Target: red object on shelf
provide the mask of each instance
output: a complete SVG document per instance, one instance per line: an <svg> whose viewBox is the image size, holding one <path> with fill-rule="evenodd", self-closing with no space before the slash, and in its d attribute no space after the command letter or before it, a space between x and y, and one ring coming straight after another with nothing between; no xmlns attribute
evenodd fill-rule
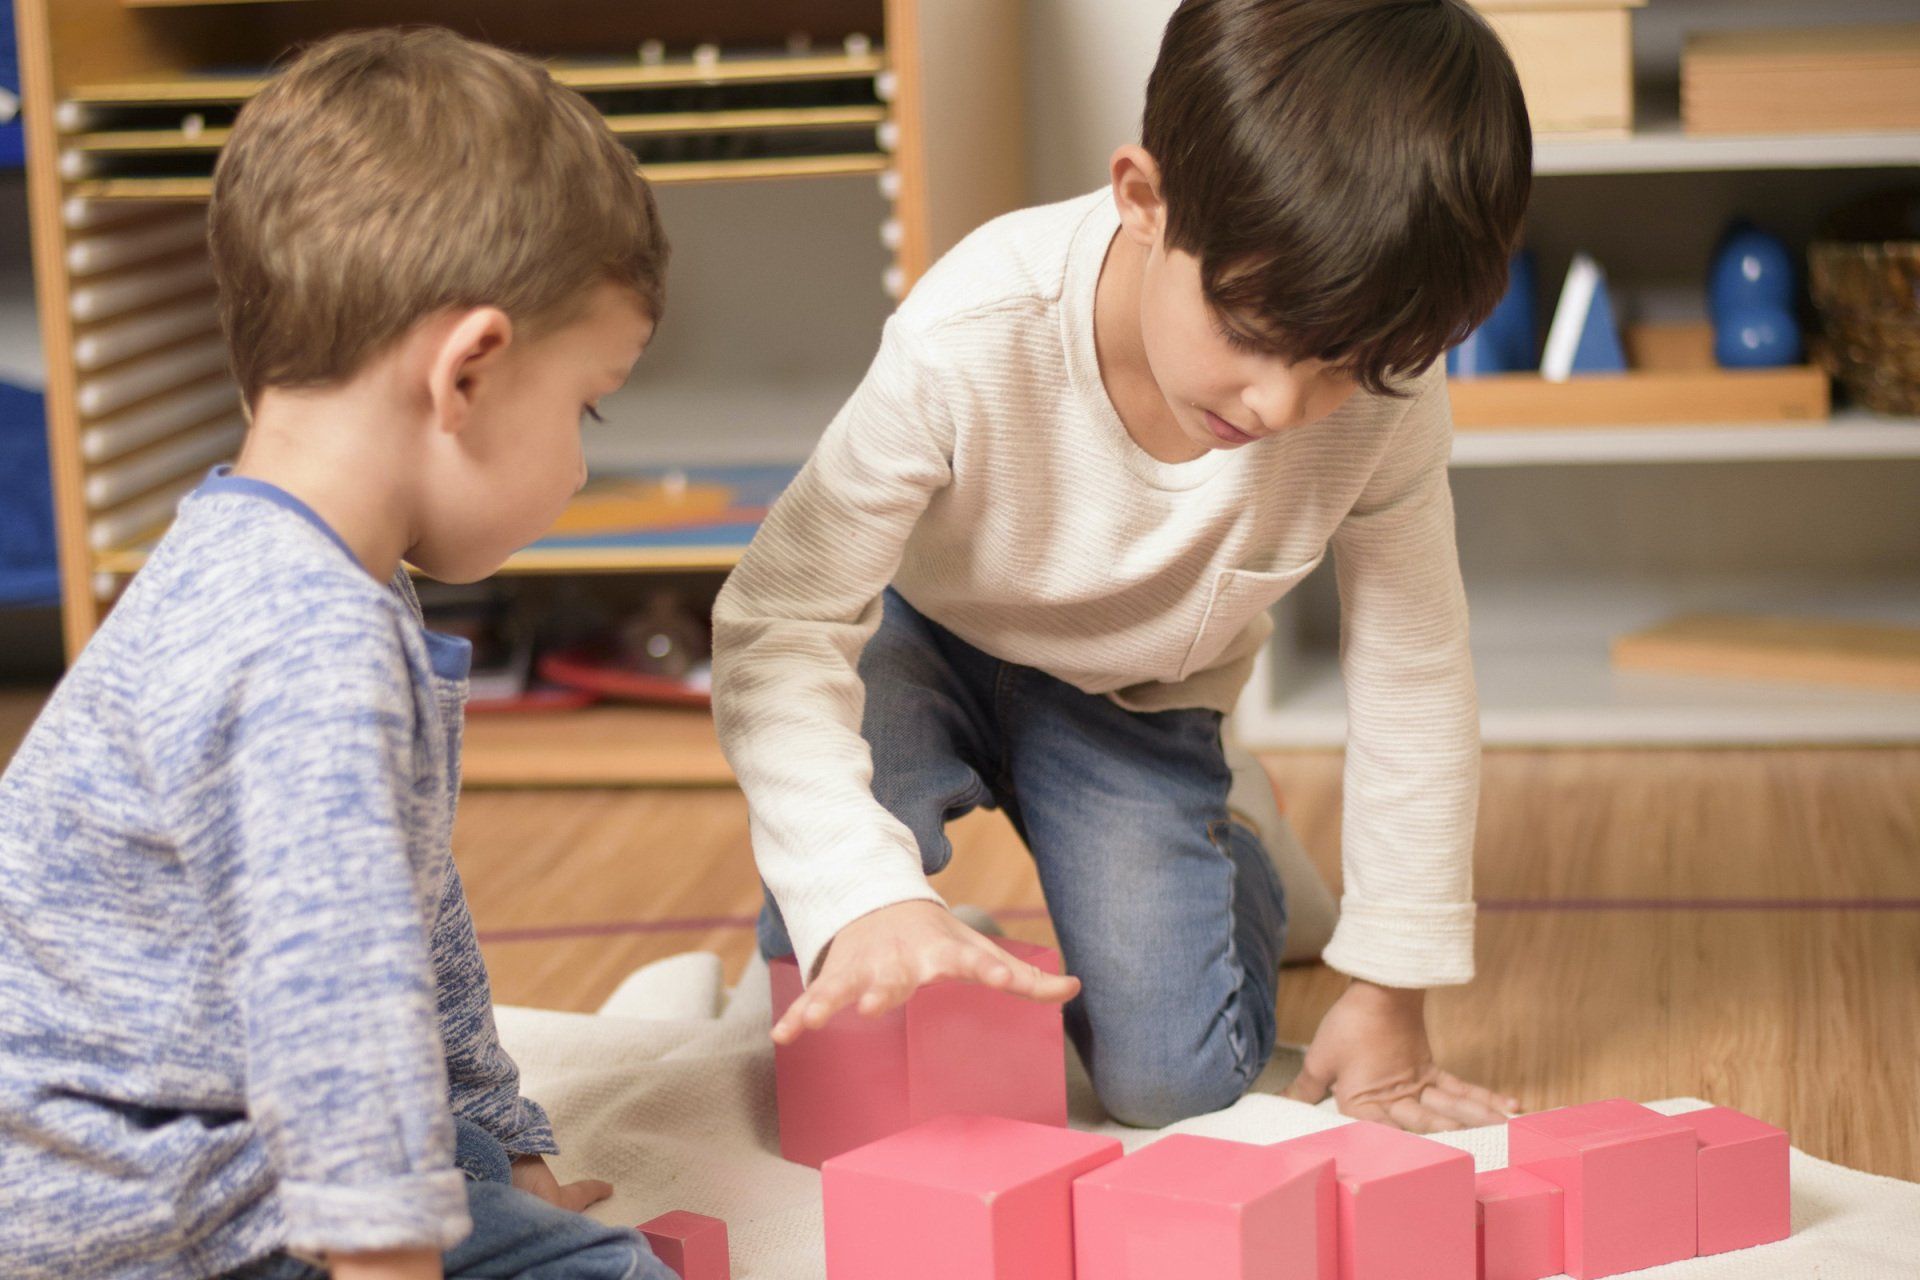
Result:
<svg viewBox="0 0 1920 1280"><path fill-rule="evenodd" d="M639 673L621 665L607 654L583 650L571 650L547 654L538 660L537 671L542 680L609 699L691 707L711 707L711 695L709 689L689 686L679 681Z"/></svg>

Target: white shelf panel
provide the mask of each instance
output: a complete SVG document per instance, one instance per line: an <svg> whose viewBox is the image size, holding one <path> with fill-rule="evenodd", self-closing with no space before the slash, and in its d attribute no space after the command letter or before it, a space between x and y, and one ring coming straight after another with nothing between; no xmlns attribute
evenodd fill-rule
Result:
<svg viewBox="0 0 1920 1280"><path fill-rule="evenodd" d="M1920 693L1614 670L1608 658L1611 637L1692 608L1815 615L1920 625L1920 578L1891 577L1879 580L1742 582L1728 577L1693 583L1562 582L1496 584L1469 592L1475 627L1475 663L1481 700L1483 741L1490 746L1764 745L1920 742ZM1345 696L1335 655L1324 651L1286 652L1278 643L1263 660L1237 716L1238 731L1250 746L1274 749L1335 747L1346 740ZM1258 694L1271 688L1275 695L1262 704Z"/></svg>
<svg viewBox="0 0 1920 1280"><path fill-rule="evenodd" d="M1830 134L1743 135L1687 135L1675 121L1659 121L1622 138L1558 138L1536 135L1533 167L1536 175L1568 175L1751 170L1826 170L1920 165L1920 132L1903 131Z"/></svg>
<svg viewBox="0 0 1920 1280"><path fill-rule="evenodd" d="M1828 424L1796 426L1625 426L1609 428L1553 428L1505 430L1461 430L1456 433L1452 458L1454 467L1476 467L1744 461L1920 458L1920 420L1849 412L1838 415Z"/></svg>

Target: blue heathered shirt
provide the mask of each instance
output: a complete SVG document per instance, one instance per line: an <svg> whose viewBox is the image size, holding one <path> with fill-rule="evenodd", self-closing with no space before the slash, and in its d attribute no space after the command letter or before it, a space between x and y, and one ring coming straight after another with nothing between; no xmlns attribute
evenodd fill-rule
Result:
<svg viewBox="0 0 1920 1280"><path fill-rule="evenodd" d="M469 1230L463 1177L453 1169L452 1113L478 1122L515 1154L552 1152L551 1130L497 1041L486 974L450 852L468 652L465 643L425 631L405 574L381 587L312 511L276 487L217 472L185 502L179 518L55 693L0 782L0 1271L10 1277L207 1277L283 1247L312 1252L453 1245Z"/></svg>

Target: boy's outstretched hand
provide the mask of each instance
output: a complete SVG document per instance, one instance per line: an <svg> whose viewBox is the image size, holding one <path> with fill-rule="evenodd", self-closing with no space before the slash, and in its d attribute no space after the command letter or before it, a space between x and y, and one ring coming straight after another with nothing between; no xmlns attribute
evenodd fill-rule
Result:
<svg viewBox="0 0 1920 1280"><path fill-rule="evenodd" d="M1342 1114L1394 1125L1419 1134L1501 1123L1519 1108L1517 1100L1462 1081L1437 1067L1424 1026L1424 991L1390 989L1356 979L1324 1016L1307 1051L1302 1071L1284 1093L1289 1098L1316 1104L1332 1092Z"/></svg>
<svg viewBox="0 0 1920 1280"><path fill-rule="evenodd" d="M1042 1002L1063 1003L1079 993L1078 978L1050 974L1010 955L934 901L915 900L883 907L846 925L833 939L819 973L773 1027L772 1038L779 1044L792 1044L804 1031L820 1029L841 1009L852 1005L869 1017L900 1007L923 984L950 979L973 982Z"/></svg>
<svg viewBox="0 0 1920 1280"><path fill-rule="evenodd" d="M588 1179L561 1185L541 1155L515 1157L510 1168L512 1185L562 1209L579 1212L611 1196L613 1188L604 1181Z"/></svg>

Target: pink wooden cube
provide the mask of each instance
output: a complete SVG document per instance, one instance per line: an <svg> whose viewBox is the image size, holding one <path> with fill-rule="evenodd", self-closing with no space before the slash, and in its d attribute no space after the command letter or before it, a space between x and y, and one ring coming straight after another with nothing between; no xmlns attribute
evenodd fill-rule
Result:
<svg viewBox="0 0 1920 1280"><path fill-rule="evenodd" d="M1514 1119L1508 1125L1510 1166L1528 1170L1561 1187L1565 1194L1565 1270L1577 1280L1591 1280L1696 1256L1695 1135L1691 1127L1632 1102L1617 1099L1569 1107Z"/></svg>
<svg viewBox="0 0 1920 1280"><path fill-rule="evenodd" d="M1478 1206L1479 1280L1538 1280L1563 1273L1564 1194L1561 1188L1526 1170L1508 1168L1476 1174L1475 1187Z"/></svg>
<svg viewBox="0 0 1920 1280"><path fill-rule="evenodd" d="M879 1017L865 1017L852 1007L841 1011L822 1029L804 1032L794 1044L775 1046L776 1087L781 1153L787 1159L817 1167L827 1159L944 1114L989 1114L1060 1126L1066 1125L1065 1049L1061 1009L967 982L942 982L920 989L900 1008ZM798 969L792 957L769 962L776 1020L802 991ZM1004 950L1052 974L1062 971L1058 953L1040 946L1002 939Z"/></svg>
<svg viewBox="0 0 1920 1280"><path fill-rule="evenodd" d="M1673 1117L1693 1130L1697 1137L1698 1253L1704 1255L1723 1253L1786 1239L1790 1231L1789 1146L1786 1132L1728 1108L1714 1107Z"/></svg>
<svg viewBox="0 0 1920 1280"><path fill-rule="evenodd" d="M1476 1217L1473 1161L1465 1152L1380 1124L1360 1121L1289 1140L1275 1146L1299 1156L1333 1158L1336 1187L1338 1280L1402 1280L1415 1275L1424 1280L1473 1280L1476 1268Z"/></svg>
<svg viewBox="0 0 1920 1280"><path fill-rule="evenodd" d="M642 1224L638 1228L648 1241L656 1256L683 1280L728 1280L730 1269L726 1227L722 1220L685 1211L671 1211Z"/></svg>
<svg viewBox="0 0 1920 1280"><path fill-rule="evenodd" d="M822 1169L828 1275L841 1280L1074 1280L1072 1185L1076 1177L1120 1157L1121 1145L1115 1140L1067 1129L992 1116L946 1115L828 1160Z"/></svg>
<svg viewBox="0 0 1920 1280"><path fill-rule="evenodd" d="M1335 1219L1332 1160L1278 1148L1191 1135L1172 1135L1080 1177L1073 1190L1077 1280L1151 1280L1187 1276L1219 1280L1334 1280L1336 1268Z"/></svg>

